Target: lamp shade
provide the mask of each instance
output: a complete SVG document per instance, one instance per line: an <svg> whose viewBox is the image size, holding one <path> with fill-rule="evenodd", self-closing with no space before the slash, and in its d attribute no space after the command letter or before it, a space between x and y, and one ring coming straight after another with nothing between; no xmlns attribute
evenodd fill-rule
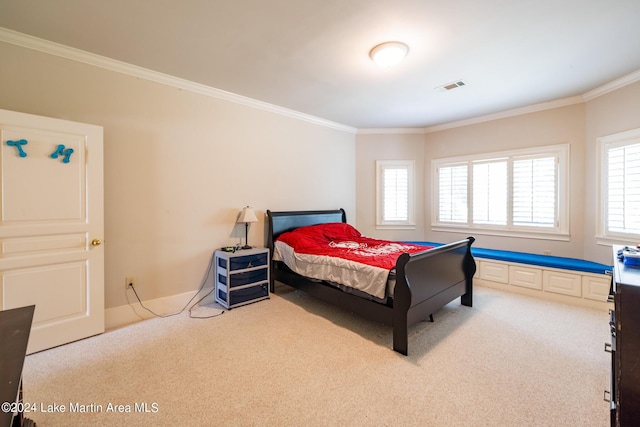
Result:
<svg viewBox="0 0 640 427"><path fill-rule="evenodd" d="M255 214L253 209L248 206L244 208L243 209L237 221L237 223L253 223L258 222L258 220Z"/></svg>

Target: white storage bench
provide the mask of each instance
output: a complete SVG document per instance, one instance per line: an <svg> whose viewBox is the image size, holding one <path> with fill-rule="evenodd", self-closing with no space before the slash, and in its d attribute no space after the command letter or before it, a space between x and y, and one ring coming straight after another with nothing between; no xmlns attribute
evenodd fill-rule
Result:
<svg viewBox="0 0 640 427"><path fill-rule="evenodd" d="M477 248L472 251L477 264L477 270L474 279L478 285L496 288L578 305L600 308L606 308L611 286L611 266L578 259Z"/></svg>
<svg viewBox="0 0 640 427"><path fill-rule="evenodd" d="M474 279L474 284L572 304L602 309L607 309L609 305L608 301L611 285L611 266L579 259L471 247L477 266L477 270ZM411 242L431 246L437 246L440 244L428 242Z"/></svg>

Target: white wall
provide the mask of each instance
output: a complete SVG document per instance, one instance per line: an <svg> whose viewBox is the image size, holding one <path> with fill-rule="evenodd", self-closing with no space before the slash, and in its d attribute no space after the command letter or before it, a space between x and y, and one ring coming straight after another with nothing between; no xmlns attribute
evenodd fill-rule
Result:
<svg viewBox="0 0 640 427"><path fill-rule="evenodd" d="M424 199L425 191L424 187L425 179L423 175L424 169L424 157L425 147L423 134L381 134L377 135L358 135L356 139L357 175L356 179L357 209L356 224L359 230L365 235L391 240L403 240L422 239L425 234ZM376 230L376 160L415 160L415 186L416 226L415 230Z"/></svg>
<svg viewBox="0 0 640 427"><path fill-rule="evenodd" d="M473 154L488 153L539 146L545 146L569 143L570 149L570 242L563 241L532 239L522 239L473 233L477 240L474 246L535 253L541 254L548 250L554 255L581 258L583 250L583 232L584 154L585 150L584 123L584 103L527 114L425 134L425 161L426 175L429 182L426 188L428 202L425 206L427 224L431 225L431 161L434 159ZM454 234L432 231L427 227L426 239L438 242L444 242L466 237L469 233Z"/></svg>
<svg viewBox="0 0 640 427"><path fill-rule="evenodd" d="M596 179L597 167L596 142L599 137L640 127L640 81L577 104L433 132L422 135L398 133L381 135L359 134L356 141L357 201L357 226L376 237L447 242L466 237L467 233L447 233L431 231L431 160L433 159L564 143L570 143L570 241L564 241L512 238L476 234L476 246L536 253L551 251L552 255L580 258L607 264L611 264L611 247L596 243L597 218ZM375 159L401 158L414 159L418 168L416 176L424 177L417 188L422 188L424 201L417 215L424 222L411 233L375 230ZM418 137L422 139L423 149L419 147Z"/></svg>
<svg viewBox="0 0 640 427"><path fill-rule="evenodd" d="M105 304L107 308L126 304L124 281L126 276L136 276L138 293L145 300L180 294L198 289L214 248L244 240L244 226L235 224L238 213L245 204L255 208L261 222L250 226L249 244L265 245L264 213L267 209L276 210L345 208L349 218L355 218L355 134L213 98L0 42L0 108L100 125L104 127L105 189Z"/></svg>
<svg viewBox="0 0 640 427"><path fill-rule="evenodd" d="M597 145L597 138L639 128L640 128L640 81L593 99L586 103L586 160L585 189L597 189L597 178L596 173L598 164ZM598 208L596 191L585 191L585 258L610 263L612 252L609 246L596 243L595 234ZM640 242L626 241L619 244L639 244Z"/></svg>

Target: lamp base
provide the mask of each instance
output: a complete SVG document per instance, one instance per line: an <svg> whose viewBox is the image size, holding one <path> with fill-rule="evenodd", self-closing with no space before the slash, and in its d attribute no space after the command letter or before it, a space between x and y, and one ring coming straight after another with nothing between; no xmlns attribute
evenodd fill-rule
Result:
<svg viewBox="0 0 640 427"><path fill-rule="evenodd" d="M248 245L248 223L245 223L245 245L240 249L251 249L252 247Z"/></svg>

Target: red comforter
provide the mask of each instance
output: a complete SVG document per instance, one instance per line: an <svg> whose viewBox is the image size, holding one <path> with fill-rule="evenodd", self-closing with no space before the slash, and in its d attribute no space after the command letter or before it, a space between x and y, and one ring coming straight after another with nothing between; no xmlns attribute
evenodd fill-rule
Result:
<svg viewBox="0 0 640 427"><path fill-rule="evenodd" d="M331 281L356 288L379 298L386 297L386 284L389 271L393 269L399 256L403 253L418 253L429 249L429 247L391 241L374 239L362 236L358 230L346 223L329 223L303 227L284 233L277 238L275 259L281 258L292 269L300 274L318 279ZM283 244L287 245L286 250L278 251L278 247Z"/></svg>

